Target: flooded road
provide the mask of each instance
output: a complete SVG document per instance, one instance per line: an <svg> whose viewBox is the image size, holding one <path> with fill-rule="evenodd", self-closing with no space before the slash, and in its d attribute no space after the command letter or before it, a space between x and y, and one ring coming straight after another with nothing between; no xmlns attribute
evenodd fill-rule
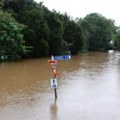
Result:
<svg viewBox="0 0 120 120"><path fill-rule="evenodd" d="M120 120L120 52L108 51L110 52L94 52L83 54L79 56L73 56L71 60L64 61L60 61L58 71L59 71L58 76L58 81L59 87L57 91L58 93L58 98L56 101L54 98L54 91L50 87L50 79L52 76L48 63L47 64L48 58L43 59L21 60L23 61L8 63L0 63L0 120Z"/></svg>

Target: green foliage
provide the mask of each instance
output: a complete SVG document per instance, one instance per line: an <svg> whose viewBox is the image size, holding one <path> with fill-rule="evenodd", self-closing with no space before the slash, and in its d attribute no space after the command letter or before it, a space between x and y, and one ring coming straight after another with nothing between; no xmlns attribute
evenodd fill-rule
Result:
<svg viewBox="0 0 120 120"><path fill-rule="evenodd" d="M23 28L24 27L13 19L15 18L12 18L10 14L0 11L0 19L1 17L0 22L0 56L12 56L12 59L15 59L16 57L21 55L25 53L25 41L23 39L23 34L21 34L21 32Z"/></svg>
<svg viewBox="0 0 120 120"><path fill-rule="evenodd" d="M64 50L71 51L72 54L76 54L80 51L82 50L83 44L83 40L82 36L81 27L76 24L75 21L71 20L71 18L66 14L62 15L60 15L60 19L62 20L63 26L63 34L64 44L65 42L64 46L65 46L68 48Z"/></svg>
<svg viewBox="0 0 120 120"><path fill-rule="evenodd" d="M92 14L87 15L80 23L82 27L84 32L84 36L86 35L85 39L88 39L86 40L88 43L88 49L91 50L106 50L108 46L108 44L112 39L112 37L115 31L116 27L114 25L114 21L113 21L109 19L107 19L101 15L96 13L92 13Z"/></svg>
<svg viewBox="0 0 120 120"><path fill-rule="evenodd" d="M67 24L65 25L64 34L64 40L68 42L67 43L71 44L72 46L70 48L71 53L72 51L72 54L76 54L81 50L82 50L83 43L82 39L83 40L82 38L81 29L74 21L70 20L69 20Z"/></svg>
<svg viewBox="0 0 120 120"><path fill-rule="evenodd" d="M63 53L62 48L63 50L63 25L61 20L60 19L58 14L54 11L55 12L48 12L50 13L46 15L48 16L46 17L50 31L50 35L49 46L49 54L51 55L55 55L62 54Z"/></svg>
<svg viewBox="0 0 120 120"><path fill-rule="evenodd" d="M42 6L37 6L37 7L29 11L27 10L22 13L22 18L20 18L21 20L19 21L23 23L28 26L27 27L24 31L24 37L26 41L26 44L33 47L33 53L29 53L32 55L28 55L32 57L37 57L48 56L49 50L49 45L48 45L50 30L49 32L49 28L45 19L44 18L44 12L42 8L40 7Z"/></svg>
<svg viewBox="0 0 120 120"><path fill-rule="evenodd" d="M25 24L27 26L24 30L23 32L25 41L26 41L26 45L34 47L33 48L33 52L29 52L29 53L25 55L28 57L37 57L48 56L49 51L49 47L48 43L49 37L50 32L48 27L47 22L44 18L45 13L44 11L44 7L43 9L42 4L38 4L34 2L32 1L34 0L10 0L12 1L5 4L4 7L5 10L9 10L9 13L12 9L12 12L15 18L21 23ZM11 6L11 2L15 5Z"/></svg>
<svg viewBox="0 0 120 120"><path fill-rule="evenodd" d="M112 44L109 44L113 37L114 35L115 37L115 44L116 48L119 48L119 35L115 36L116 27L114 25L114 21L106 18L99 14L95 13L90 14L85 17L86 18L76 20L72 20L71 17L66 14L60 14L60 13L55 11L55 10L52 11L48 10L48 8L44 6L42 2L38 3L34 2L34 0L2 0L4 1L0 3L2 5L2 9L12 14L12 15L15 19L12 24L16 21L15 20L25 25L26 26L22 33L24 37L25 42L28 47L27 47L30 50L25 50L26 48L25 46L24 48L24 42L22 43L18 43L23 45L21 48L24 49L24 52L28 52L27 53L26 55L22 55L22 57L42 57L50 55L53 55L68 54L70 50L72 54L76 54L80 52L80 51L95 50L105 50L111 47L113 47ZM18 39L18 41L22 41L23 37L21 33L22 28L18 26L17 27L16 31L20 32L19 33L19 34L15 40ZM15 30L11 30L11 35L15 34ZM7 34L3 32L2 30L0 34ZM12 39L8 37L7 39ZM19 53L18 50L17 53Z"/></svg>
<svg viewBox="0 0 120 120"><path fill-rule="evenodd" d="M115 48L118 50L120 50L120 28L118 28L116 32L117 32L115 36L114 37Z"/></svg>
<svg viewBox="0 0 120 120"><path fill-rule="evenodd" d="M2 8L3 4L3 0L0 0L0 10Z"/></svg>
<svg viewBox="0 0 120 120"><path fill-rule="evenodd" d="M28 46L32 46L34 51L27 56L36 57L38 57L52 55L64 54L71 50L73 54L75 54L82 49L82 42L81 30L79 26L72 20L66 15L68 14L63 15L54 11L49 11L46 7L41 4L43 3L36 4L31 0L29 0L29 5L27 1L28 0L8 0L7 2L6 0L3 8L8 11L11 12L16 19L17 20L21 23L25 24L27 26L23 32L26 43ZM67 43L66 45L63 43Z"/></svg>

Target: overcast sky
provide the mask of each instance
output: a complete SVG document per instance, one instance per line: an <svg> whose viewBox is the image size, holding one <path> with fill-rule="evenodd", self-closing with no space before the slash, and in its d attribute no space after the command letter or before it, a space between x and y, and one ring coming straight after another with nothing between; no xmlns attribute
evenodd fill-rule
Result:
<svg viewBox="0 0 120 120"><path fill-rule="evenodd" d="M95 12L101 14L107 18L114 19L116 23L116 25L120 25L120 0L36 0L34 1L40 2L42 1L45 6L50 10L56 9L55 10L60 12L61 13L65 13L65 12L69 15L74 18L82 18L86 16L87 14Z"/></svg>

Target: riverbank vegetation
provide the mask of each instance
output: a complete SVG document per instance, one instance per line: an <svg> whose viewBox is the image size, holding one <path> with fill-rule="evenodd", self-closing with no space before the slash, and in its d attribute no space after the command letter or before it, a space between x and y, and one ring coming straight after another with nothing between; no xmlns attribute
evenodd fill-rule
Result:
<svg viewBox="0 0 120 120"><path fill-rule="evenodd" d="M114 20L105 18L105 17L100 14L96 13L92 13L83 18L78 18L74 20L68 15L66 13L62 14L60 12L56 12L55 10L51 11L46 7L44 6L42 2L38 3L37 3L33 0L1 0L0 3L0 59L4 60L5 59L11 59L22 58L28 58L43 57L53 55L57 55L68 54L69 51L71 51L71 54L78 54L79 52L88 51L96 51L101 50L103 51L109 49L120 49L120 32L116 31L119 27L114 25Z"/></svg>

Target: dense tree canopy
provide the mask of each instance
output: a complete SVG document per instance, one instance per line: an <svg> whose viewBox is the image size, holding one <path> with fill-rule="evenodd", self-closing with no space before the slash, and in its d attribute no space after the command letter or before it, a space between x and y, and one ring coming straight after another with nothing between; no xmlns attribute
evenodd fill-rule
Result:
<svg viewBox="0 0 120 120"><path fill-rule="evenodd" d="M2 57L4 59L5 56L7 60L7 57L12 57L10 58L14 59L18 57L26 52L26 48L24 44L26 42L23 39L23 34L21 34L21 32L23 28L23 26L17 23L19 22L15 21L13 17L11 17L11 15L7 13L0 11L0 57Z"/></svg>
<svg viewBox="0 0 120 120"><path fill-rule="evenodd" d="M117 32L114 37L113 41L115 44L115 48L119 50L120 50L120 28L119 28L115 31Z"/></svg>
<svg viewBox="0 0 120 120"><path fill-rule="evenodd" d="M39 6L37 6L37 7L29 11L29 10L24 11L22 14L23 17L21 18L20 22L21 22L28 26L27 27L24 31L24 36L26 37L24 37L26 41L26 44L33 47L33 53L31 53L31 56L36 57L47 56L49 53L49 46L48 44L50 31L49 30L49 26L48 28L47 22L44 18L44 13L43 9Z"/></svg>
<svg viewBox="0 0 120 120"><path fill-rule="evenodd" d="M88 42L88 46L87 46L89 50L106 50L108 46L108 44L112 39L113 34L115 33L116 27L114 25L114 21L113 21L109 19L107 19L101 15L96 13L92 13L92 14L87 15L84 19L79 21L78 24L81 24L82 28L83 28L84 36L87 36L84 38L88 39L86 41Z"/></svg>
<svg viewBox="0 0 120 120"><path fill-rule="evenodd" d="M72 46L70 46L70 50L73 54L77 54L78 52L78 51L82 50L83 42L82 36L81 32L82 32L80 27L77 25L76 24L74 21L68 19L68 21L66 21L65 25L64 23L64 36L63 36L65 41Z"/></svg>
<svg viewBox="0 0 120 120"><path fill-rule="evenodd" d="M21 54L23 58L24 57L42 57L51 55L55 55L68 54L70 50L72 54L77 54L82 51L93 50L104 50L109 49L109 44L112 39L114 39L115 46L117 49L120 48L119 40L118 39L119 37L118 32L116 35L116 27L113 20L105 18L105 17L97 13L92 13L83 18L76 20L71 19L71 17L66 14L62 14L58 12L54 11L56 10L51 11L46 7L44 6L42 2L38 3L37 3L33 0L1 0L0 4L0 8L4 11L9 12L4 14L10 15L7 14L9 13L13 16L8 17L8 21L14 18L15 18L14 22L9 24L6 24L8 28L9 28L12 23L13 27L14 28L11 28L10 34L16 34L13 32L15 32L20 35L14 35L18 38L14 38L15 42L18 41L22 41L18 44L22 44L22 48L23 48L24 44L30 48L31 48L31 52L29 52L25 55L22 54L24 50L22 49L21 49L21 53L19 50L13 50L13 53L6 53L9 54ZM23 30L18 23L24 24L25 28L24 30ZM2 44L0 48L5 49ZM0 25L2 26L3 24L0 20ZM8 38L3 38L7 41ZM14 30L16 26L16 31L12 30ZM12 49L9 47L8 45L8 49ZM3 27L0 28L1 29L3 29ZM9 42L6 43L9 44Z"/></svg>
<svg viewBox="0 0 120 120"><path fill-rule="evenodd" d="M49 47L49 51L50 55L55 55L62 54L63 50L63 24L58 15L55 11L53 12L49 12L46 17L46 21L47 20L50 31Z"/></svg>

